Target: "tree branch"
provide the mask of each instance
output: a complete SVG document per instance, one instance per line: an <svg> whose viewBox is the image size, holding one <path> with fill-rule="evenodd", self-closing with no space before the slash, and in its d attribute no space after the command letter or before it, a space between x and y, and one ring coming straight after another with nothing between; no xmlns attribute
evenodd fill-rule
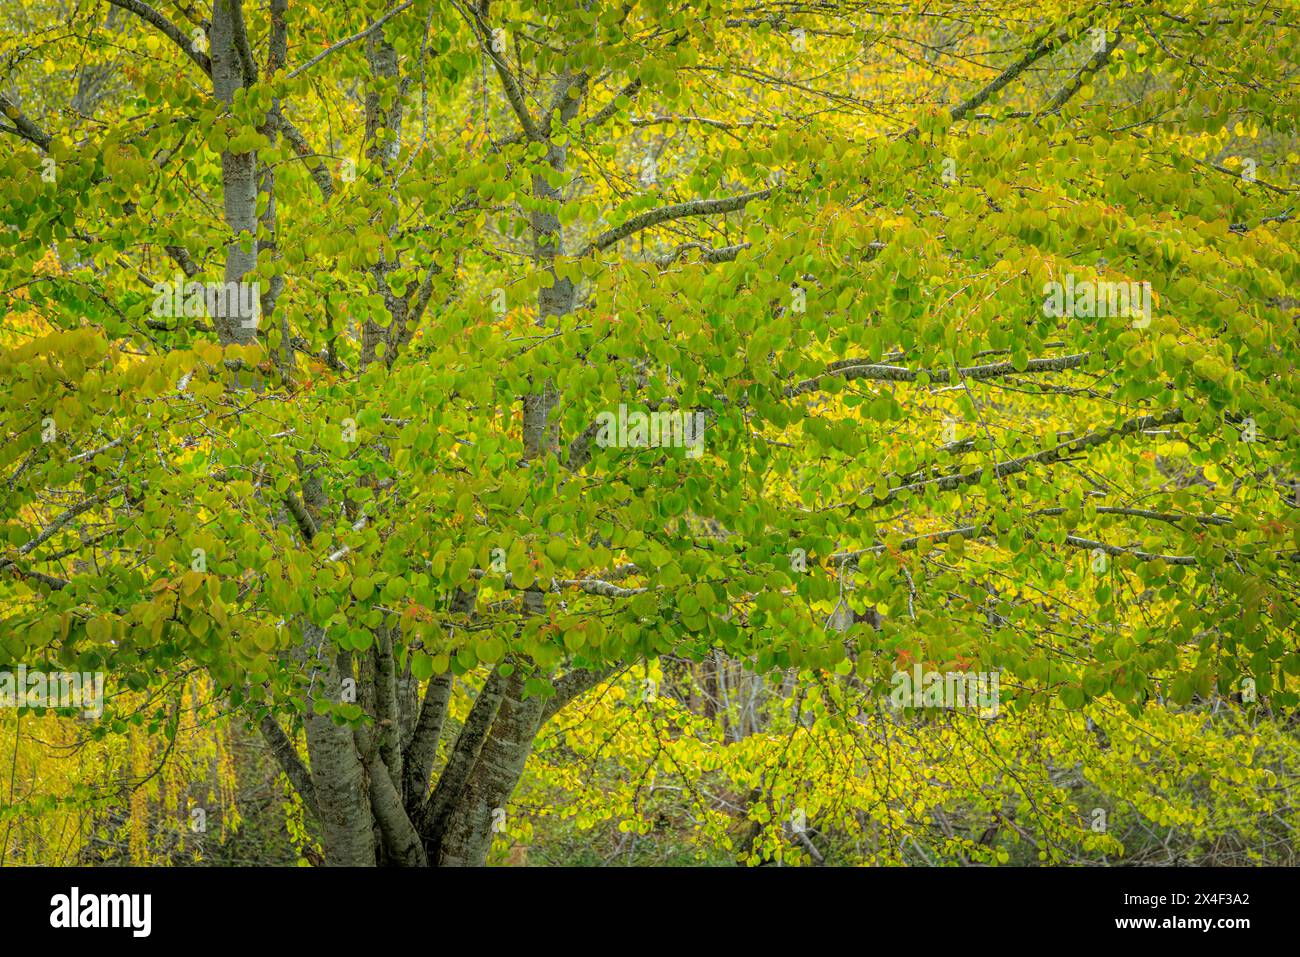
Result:
<svg viewBox="0 0 1300 957"><path fill-rule="evenodd" d="M156 28L181 49L183 53L206 74L211 75L211 62L206 53L193 49L193 41L183 31L150 5L139 0L109 0L109 3L134 14Z"/></svg>
<svg viewBox="0 0 1300 957"><path fill-rule="evenodd" d="M916 370L881 364L845 365L831 369L822 375L798 383L786 389L785 397L792 397L824 389L823 380L829 378L899 382L914 382L924 372L931 382L949 382L952 378L951 370L946 368ZM1088 353L1030 360L1024 369L1016 369L1012 362L994 363L957 369L957 379L982 380L1017 374L1064 371L1083 365L1089 357Z"/></svg>
<svg viewBox="0 0 1300 957"><path fill-rule="evenodd" d="M0 92L0 109L14 124L13 128L0 126L0 130L17 135L29 141L44 151L48 152L52 137L43 130L27 117L22 112L13 101Z"/></svg>
<svg viewBox="0 0 1300 957"><path fill-rule="evenodd" d="M1031 465L1049 463L1117 438L1165 425L1175 424L1183 421L1183 409L1176 408L1160 414L1136 417L1114 427L1097 430L1039 452L996 464L992 470L993 477L1000 478L1023 471ZM870 501L859 503L847 503L851 513L882 506L891 503L904 494L920 492L932 487L940 491L948 491L979 482L983 479L986 469L981 467L970 472L938 477L894 488L882 497L872 497Z"/></svg>
<svg viewBox="0 0 1300 957"><path fill-rule="evenodd" d="M405 0L407 1L382 16L358 33L337 42L292 71L286 76L286 80L293 80L304 72L335 52L370 35L374 31L380 28L388 21L413 5L416 0Z"/></svg>
<svg viewBox="0 0 1300 957"><path fill-rule="evenodd" d="M314 785L309 771L300 758L291 740L272 716L268 714L259 722L259 730L275 758L313 817L319 818L319 809Z"/></svg>
<svg viewBox="0 0 1300 957"><path fill-rule="evenodd" d="M603 250L636 232L665 222L688 217L731 212L742 208L752 201L767 199L774 190L765 189L731 197L712 199L700 199L664 206L635 215L622 224L602 233L588 246L583 255L596 251Z"/></svg>
<svg viewBox="0 0 1300 957"><path fill-rule="evenodd" d="M470 6L471 17L462 9L462 5L453 0L453 6L470 25L475 34L480 46L492 62L502 84L507 100L518 119L525 136L532 141L541 138L542 134L528 110L521 86L502 56L492 48L492 32L476 7Z"/></svg>

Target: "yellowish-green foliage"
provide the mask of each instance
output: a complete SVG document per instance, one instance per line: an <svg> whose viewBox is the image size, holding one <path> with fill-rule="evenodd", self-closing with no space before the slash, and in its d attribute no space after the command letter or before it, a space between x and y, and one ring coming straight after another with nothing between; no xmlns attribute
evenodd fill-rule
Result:
<svg viewBox="0 0 1300 957"><path fill-rule="evenodd" d="M791 699L775 695L768 727L738 740L726 721L705 719L672 697L646 694L644 679L629 675L563 715L544 738L517 797L517 814L495 844L501 861L519 860L521 847L547 858L560 836L569 835L598 851L578 861L616 860L628 849L627 833L639 835L663 858L680 852L657 844L686 839L699 859L810 862L807 848L790 842L791 825L801 823L836 863L896 864L1125 862L1136 850L1136 863L1275 863L1295 860L1294 829L1300 818L1289 796L1300 765L1296 735L1270 722L1199 710L1176 714L1154 706L1138 717L1100 703L1081 713L1046 706L992 720L953 712L931 720L901 720L887 705L860 710L860 698L823 684Z"/></svg>
<svg viewBox="0 0 1300 957"><path fill-rule="evenodd" d="M506 812L496 854L559 834L676 832L704 859L916 863L1117 861L1143 855L1272 863L1293 859L1300 538L1294 3L1218 0L913 4L639 3L218 3L205 12L165 2L151 21L127 4L37 2L7 16L1 50L0 267L0 664L106 672L113 694L98 729L115 773L53 759L20 744L27 793L57 796L18 846L25 857L88 842L59 835L105 780L148 781L116 795L132 860L154 860L166 828L140 828L153 811L172 816L194 765L148 775L182 753L159 740L173 683L201 672L224 707L260 729L300 793L283 818L300 856L352 863L475 863L486 853L485 822ZM911 670L1000 676L998 716L890 705L891 686ZM257 283L258 321L239 324L170 283ZM626 412L680 417L676 443L607 427ZM421 700L449 712L430 748L420 742ZM497 700L485 727L474 732L474 702Z"/></svg>
<svg viewBox="0 0 1300 957"><path fill-rule="evenodd" d="M117 734L95 734L93 719L30 711L0 710L0 765L4 767L3 804L0 808L0 855L7 864L69 865L103 863L140 865L202 862L201 843L222 840L242 823L235 795L236 771L224 720L213 721L210 694L202 677L181 683L162 720L143 724L130 717ZM143 694L125 693L118 706L128 715L142 714L150 703Z"/></svg>

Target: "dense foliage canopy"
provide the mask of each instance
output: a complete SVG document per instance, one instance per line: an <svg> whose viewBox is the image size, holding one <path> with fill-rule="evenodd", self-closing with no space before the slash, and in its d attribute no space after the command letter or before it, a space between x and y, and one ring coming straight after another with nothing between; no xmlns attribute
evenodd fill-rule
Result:
<svg viewBox="0 0 1300 957"><path fill-rule="evenodd" d="M115 828L129 830L134 860L167 851L196 804L232 804L229 743L258 733L285 777L274 799L296 857L333 863L473 864L535 846L556 860L607 853L564 850L609 826L611 858L669 830L703 859L938 863L1150 859L1289 860L1295 855L1300 507L1295 4L1206 0L897 3L287 0L30 0L0 18L0 666L105 673L103 717L0 711L0 853L27 860L112 857ZM993 709L893 705L891 691L912 670L997 677Z"/></svg>

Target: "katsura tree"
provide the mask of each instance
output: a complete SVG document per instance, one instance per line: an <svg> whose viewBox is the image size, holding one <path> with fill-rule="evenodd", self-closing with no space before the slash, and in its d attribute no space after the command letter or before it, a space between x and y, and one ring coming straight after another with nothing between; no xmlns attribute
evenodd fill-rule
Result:
<svg viewBox="0 0 1300 957"><path fill-rule="evenodd" d="M330 864L483 864L539 732L570 702L628 668L667 653L699 661L720 651L762 673L795 673L861 723L909 668L1000 674L1000 715L1177 710L1210 701L1278 722L1296 705L1296 267L1293 12L1286 4L997 2L914 9L906 4L358 2L34 3L8 15L0 56L3 343L0 662L100 670L132 692L198 667L262 734L309 811ZM122 731L113 698L95 734Z"/></svg>

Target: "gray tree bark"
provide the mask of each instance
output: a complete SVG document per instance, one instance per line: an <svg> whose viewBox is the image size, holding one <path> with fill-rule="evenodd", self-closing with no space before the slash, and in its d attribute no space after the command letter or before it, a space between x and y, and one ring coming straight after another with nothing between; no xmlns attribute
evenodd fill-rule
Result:
<svg viewBox="0 0 1300 957"><path fill-rule="evenodd" d="M226 248L225 279L226 284L245 282L245 277L256 270L258 262L257 231L257 153L225 150L221 155L224 221L232 234ZM243 19L242 0L214 0L210 34L213 95L228 107L233 104L236 91L246 86L245 63L240 50L240 43L248 44ZM226 315L211 317L222 344L248 344L256 338L256 322L252 317L242 316L227 301Z"/></svg>

